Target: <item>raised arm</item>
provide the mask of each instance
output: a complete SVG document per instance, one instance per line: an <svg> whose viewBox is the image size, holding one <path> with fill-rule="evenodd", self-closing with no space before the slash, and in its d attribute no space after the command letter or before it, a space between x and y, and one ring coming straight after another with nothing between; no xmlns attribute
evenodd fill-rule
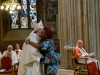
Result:
<svg viewBox="0 0 100 75"><path fill-rule="evenodd" d="M39 49L39 45L38 44L31 41L29 40L31 39L27 39L26 42L26 44L29 44L34 47Z"/></svg>

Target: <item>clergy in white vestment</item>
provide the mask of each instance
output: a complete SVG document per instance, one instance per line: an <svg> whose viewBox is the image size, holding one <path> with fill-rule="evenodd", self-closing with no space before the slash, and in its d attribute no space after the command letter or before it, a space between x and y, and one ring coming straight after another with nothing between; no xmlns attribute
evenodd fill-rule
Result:
<svg viewBox="0 0 100 75"><path fill-rule="evenodd" d="M3 56L7 56L11 57L12 61L12 65L15 65L13 64L17 63L17 58L15 52L13 50L13 46L12 45L8 45L7 50L3 52Z"/></svg>
<svg viewBox="0 0 100 75"><path fill-rule="evenodd" d="M21 57L19 63L18 75L41 75L42 74L41 71L40 63L40 59L42 56L42 55L37 48L35 48L29 44L24 43L22 48ZM34 27L34 31L32 31L30 35L29 35L27 39L29 38L30 40L36 43L39 43L40 39L44 36L45 32L45 30L43 28L43 24L40 23L42 22L35 24Z"/></svg>
<svg viewBox="0 0 100 75"><path fill-rule="evenodd" d="M15 51L15 54L17 58L17 62L19 62L20 56L22 55L20 55L22 50L20 49L20 45L16 43L14 53Z"/></svg>

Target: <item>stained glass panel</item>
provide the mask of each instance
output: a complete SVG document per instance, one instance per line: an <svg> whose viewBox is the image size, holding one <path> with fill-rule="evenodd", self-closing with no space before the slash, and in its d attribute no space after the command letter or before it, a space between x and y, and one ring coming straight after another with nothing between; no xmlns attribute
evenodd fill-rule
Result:
<svg viewBox="0 0 100 75"><path fill-rule="evenodd" d="M11 28L14 29L18 29L19 28L18 21L18 11L13 11L13 13L11 15L11 22L12 20L11 24Z"/></svg>
<svg viewBox="0 0 100 75"><path fill-rule="evenodd" d="M21 17L21 28L28 28L28 18L26 17Z"/></svg>
<svg viewBox="0 0 100 75"><path fill-rule="evenodd" d="M22 0L22 16L26 17L27 15L27 0Z"/></svg>
<svg viewBox="0 0 100 75"><path fill-rule="evenodd" d="M29 0L30 4L30 24L31 26L29 27L33 28L33 23L37 22L37 17L36 4L36 0Z"/></svg>
<svg viewBox="0 0 100 75"><path fill-rule="evenodd" d="M28 28L28 18L27 5L27 0L22 0L22 10L21 23L21 28Z"/></svg>

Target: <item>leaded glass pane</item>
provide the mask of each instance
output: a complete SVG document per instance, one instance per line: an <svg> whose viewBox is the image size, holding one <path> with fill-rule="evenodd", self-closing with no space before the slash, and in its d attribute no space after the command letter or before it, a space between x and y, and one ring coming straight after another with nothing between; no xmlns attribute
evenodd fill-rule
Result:
<svg viewBox="0 0 100 75"><path fill-rule="evenodd" d="M22 0L22 16L26 17L27 15L27 0Z"/></svg>
<svg viewBox="0 0 100 75"><path fill-rule="evenodd" d="M11 28L14 29L18 29L19 28L18 21L18 11L15 11L15 9L11 15L11 22L12 20L11 24Z"/></svg>
<svg viewBox="0 0 100 75"><path fill-rule="evenodd" d="M26 17L21 17L21 28L28 28L28 18Z"/></svg>
<svg viewBox="0 0 100 75"><path fill-rule="evenodd" d="M37 17L36 4L36 0L29 0L30 4L30 24L31 26L29 27L33 28L33 23L37 22Z"/></svg>
<svg viewBox="0 0 100 75"><path fill-rule="evenodd" d="M28 18L27 5L27 0L22 0L22 10L21 23L21 28L28 28Z"/></svg>

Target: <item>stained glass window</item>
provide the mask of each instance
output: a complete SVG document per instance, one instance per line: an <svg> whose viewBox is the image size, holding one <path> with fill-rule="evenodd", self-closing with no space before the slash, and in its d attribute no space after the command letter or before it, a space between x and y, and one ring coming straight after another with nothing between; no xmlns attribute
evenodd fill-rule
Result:
<svg viewBox="0 0 100 75"><path fill-rule="evenodd" d="M13 11L13 13L11 15L11 25L12 29L18 29L19 28L18 21L18 11Z"/></svg>
<svg viewBox="0 0 100 75"><path fill-rule="evenodd" d="M36 0L29 0L30 4L30 24L32 29L33 27L34 22L37 22L37 18L36 5Z"/></svg>
<svg viewBox="0 0 100 75"><path fill-rule="evenodd" d="M22 10L21 23L21 28L28 28L28 18L27 5L27 0L22 0L21 2L22 6Z"/></svg>
<svg viewBox="0 0 100 75"><path fill-rule="evenodd" d="M13 13L11 15L11 28L14 29L20 29L29 28L33 28L33 24L37 22L37 17L36 4L36 0L21 0L21 6L22 6L20 11L19 12L17 11L13 11ZM19 15L19 13L20 13L20 14Z"/></svg>
<svg viewBox="0 0 100 75"><path fill-rule="evenodd" d="M26 17L21 17L21 28L28 28L28 18Z"/></svg>

